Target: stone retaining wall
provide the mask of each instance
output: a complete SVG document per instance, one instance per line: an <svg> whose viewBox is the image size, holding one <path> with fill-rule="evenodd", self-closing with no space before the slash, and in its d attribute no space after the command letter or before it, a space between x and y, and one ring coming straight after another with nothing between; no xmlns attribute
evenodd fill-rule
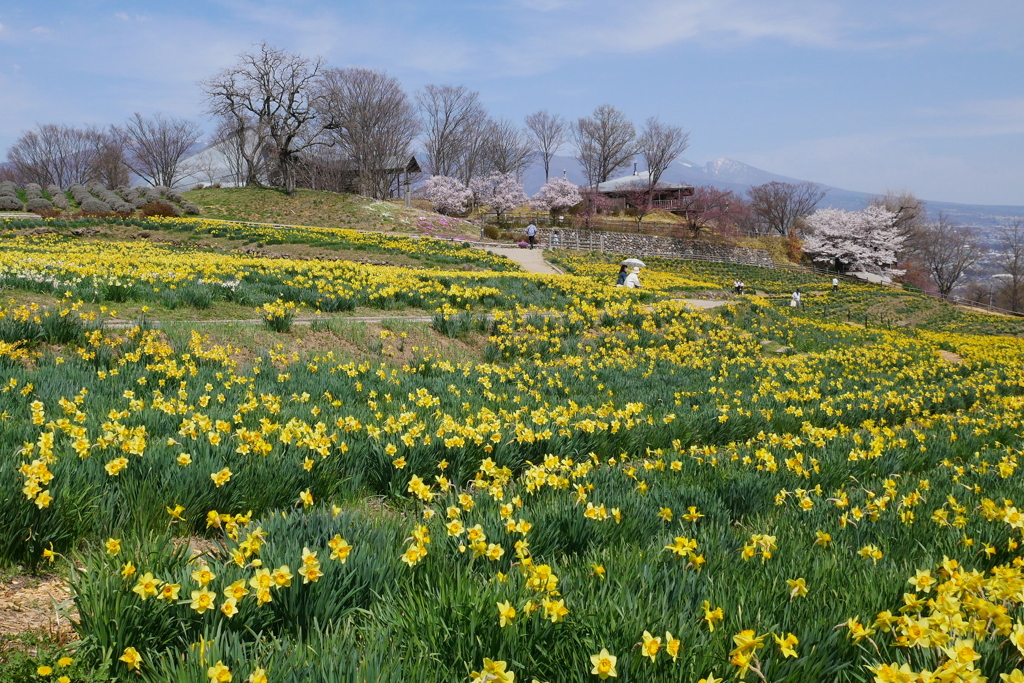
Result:
<svg viewBox="0 0 1024 683"><path fill-rule="evenodd" d="M551 246L553 233L557 231L559 238L558 248L611 252L639 258L654 256L685 259L737 263L768 268L774 268L774 263L768 251L689 239L645 234L541 228L537 232L538 242Z"/></svg>

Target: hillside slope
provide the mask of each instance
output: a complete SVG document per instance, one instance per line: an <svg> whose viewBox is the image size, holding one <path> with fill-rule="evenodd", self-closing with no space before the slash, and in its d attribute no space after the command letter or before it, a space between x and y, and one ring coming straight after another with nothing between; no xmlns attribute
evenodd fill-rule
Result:
<svg viewBox="0 0 1024 683"><path fill-rule="evenodd" d="M250 222L255 222L405 233L426 234L441 238L467 239L480 236L478 228L464 221L441 215L421 206L407 207L399 201L378 201L356 195L301 189L292 197L277 188L247 187L243 188L209 188L184 192L186 199L200 208L202 217L206 218Z"/></svg>

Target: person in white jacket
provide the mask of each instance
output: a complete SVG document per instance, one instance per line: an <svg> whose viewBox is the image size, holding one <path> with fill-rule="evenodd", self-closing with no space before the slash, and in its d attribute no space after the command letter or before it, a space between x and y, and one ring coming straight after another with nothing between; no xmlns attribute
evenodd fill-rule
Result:
<svg viewBox="0 0 1024 683"><path fill-rule="evenodd" d="M624 282L624 286L628 288L640 288L639 274L640 270L639 267L634 267L631 272L626 278Z"/></svg>

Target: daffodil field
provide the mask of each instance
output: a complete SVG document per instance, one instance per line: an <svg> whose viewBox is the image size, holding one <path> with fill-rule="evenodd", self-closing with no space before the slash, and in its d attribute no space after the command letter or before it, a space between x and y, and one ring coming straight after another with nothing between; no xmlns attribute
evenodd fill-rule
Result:
<svg viewBox="0 0 1024 683"><path fill-rule="evenodd" d="M0 278L6 293L33 292L53 296L53 305L5 304L0 316L1 564L68 568L78 620L70 660L38 660L24 680L91 679L198 682L470 681L477 683L620 681L907 682L1024 681L1024 490L1019 483L1024 426L1024 324L953 309L920 324L863 324L858 316L889 292L852 284L833 296L815 276L718 264L653 263L642 294L608 286L615 274L592 255L560 255L575 276L366 268L342 262L295 261L51 234L0 241ZM479 360L459 363L425 347L407 362L349 360L331 351L299 354L284 344L247 361L195 331L186 345L173 345L157 326L106 326L104 306L135 300L170 309L168 292L201 292L254 307L292 304L299 315L403 307L430 311L438 335L487 331ZM746 296L706 312L670 298L680 291L722 291L738 276L771 296L797 284L809 291L804 309L793 310L772 297Z"/></svg>

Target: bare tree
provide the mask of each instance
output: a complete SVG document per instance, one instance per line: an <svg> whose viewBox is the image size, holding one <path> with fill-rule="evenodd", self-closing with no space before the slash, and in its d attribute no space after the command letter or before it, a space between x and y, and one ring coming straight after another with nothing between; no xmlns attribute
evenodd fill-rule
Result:
<svg viewBox="0 0 1024 683"><path fill-rule="evenodd" d="M295 194L295 166L301 152L326 143L323 133L336 127L338 123L329 117L320 116L315 98L318 91L316 87L323 70L323 59L313 60L275 48L262 42L255 51L241 54L237 63L200 84L206 95L209 114L236 116L241 112L252 116L265 130L274 147L280 179L287 194Z"/></svg>
<svg viewBox="0 0 1024 683"><path fill-rule="evenodd" d="M90 177L109 188L129 185L131 180L130 172L126 160L126 147L124 139L114 127L106 130L94 127L87 130L93 145L93 156Z"/></svg>
<svg viewBox="0 0 1024 683"><path fill-rule="evenodd" d="M182 162L190 150L200 139L202 132L197 123L184 119L164 118L160 113L148 118L137 112L126 123L123 128L117 129L125 148L127 165L131 171L152 185L170 187L189 172Z"/></svg>
<svg viewBox="0 0 1024 683"><path fill-rule="evenodd" d="M491 121L487 128L484 149L485 163L489 170L503 175L511 173L521 182L523 174L530 164L534 153L533 145L526 134L511 121L503 119L496 121Z"/></svg>
<svg viewBox="0 0 1024 683"><path fill-rule="evenodd" d="M457 177L468 186L475 179L485 177L493 173L493 169L490 167L487 154L488 148L489 131L493 120L485 116L466 131L463 153L459 167Z"/></svg>
<svg viewBox="0 0 1024 683"><path fill-rule="evenodd" d="M479 93L471 91L464 86L428 85L417 94L417 100L422 114L425 132L426 169L433 175L457 177L466 185L479 171L488 119L486 112L479 100Z"/></svg>
<svg viewBox="0 0 1024 683"><path fill-rule="evenodd" d="M529 134L533 141L535 150L540 156L543 164L545 176L545 184L549 179L550 162L559 149L567 140L567 125L565 120L562 116L550 113L546 110L541 110L525 117L525 123Z"/></svg>
<svg viewBox="0 0 1024 683"><path fill-rule="evenodd" d="M806 182L795 184L774 181L758 186L751 187L749 191L751 212L756 219L759 233L764 234L776 233L782 236L788 236L799 219L811 213L827 191L814 183Z"/></svg>
<svg viewBox="0 0 1024 683"><path fill-rule="evenodd" d="M685 132L679 127L661 123L657 117L652 117L647 119L643 130L636 143L637 151L644 156L648 170L648 179L649 185L652 190L656 187L662 175L669 167L688 147L689 134Z"/></svg>
<svg viewBox="0 0 1024 683"><path fill-rule="evenodd" d="M341 148L357 177L359 194L382 198L392 197L400 172L409 161L413 139L420 130L420 122L408 97L397 80L383 72L360 68L326 70L321 81L320 106L328 109L327 115L337 121L338 127L329 134Z"/></svg>
<svg viewBox="0 0 1024 683"><path fill-rule="evenodd" d="M940 297L947 299L966 271L978 261L981 255L981 250L975 232L969 228L956 223L940 212L936 221L925 226L918 232L915 251L928 272L938 291Z"/></svg>
<svg viewBox="0 0 1024 683"><path fill-rule="evenodd" d="M268 144L268 134L266 126L262 123L250 112L242 110L219 114L212 143L223 159L228 170L228 180L237 186L249 186L260 185L268 175L268 160L272 153L272 146Z"/></svg>
<svg viewBox="0 0 1024 683"><path fill-rule="evenodd" d="M608 180L615 172L629 164L635 153L634 143L636 134L635 127L624 114L610 105L601 105L595 109L592 116L578 119L572 129L572 139L577 148L576 158L582 166L589 185L593 187Z"/></svg>
<svg viewBox="0 0 1024 683"><path fill-rule="evenodd" d="M86 183L94 180L94 166L96 154L95 142L89 131L64 125L44 124L33 130L24 132L7 151L8 165L13 176L21 182L33 182L44 186L54 184L64 188L77 183Z"/></svg>
<svg viewBox="0 0 1024 683"><path fill-rule="evenodd" d="M998 263L1004 275L1003 279L1002 296L1009 309L1015 312L1024 311L1024 219L1016 218L1000 230L1000 253Z"/></svg>

